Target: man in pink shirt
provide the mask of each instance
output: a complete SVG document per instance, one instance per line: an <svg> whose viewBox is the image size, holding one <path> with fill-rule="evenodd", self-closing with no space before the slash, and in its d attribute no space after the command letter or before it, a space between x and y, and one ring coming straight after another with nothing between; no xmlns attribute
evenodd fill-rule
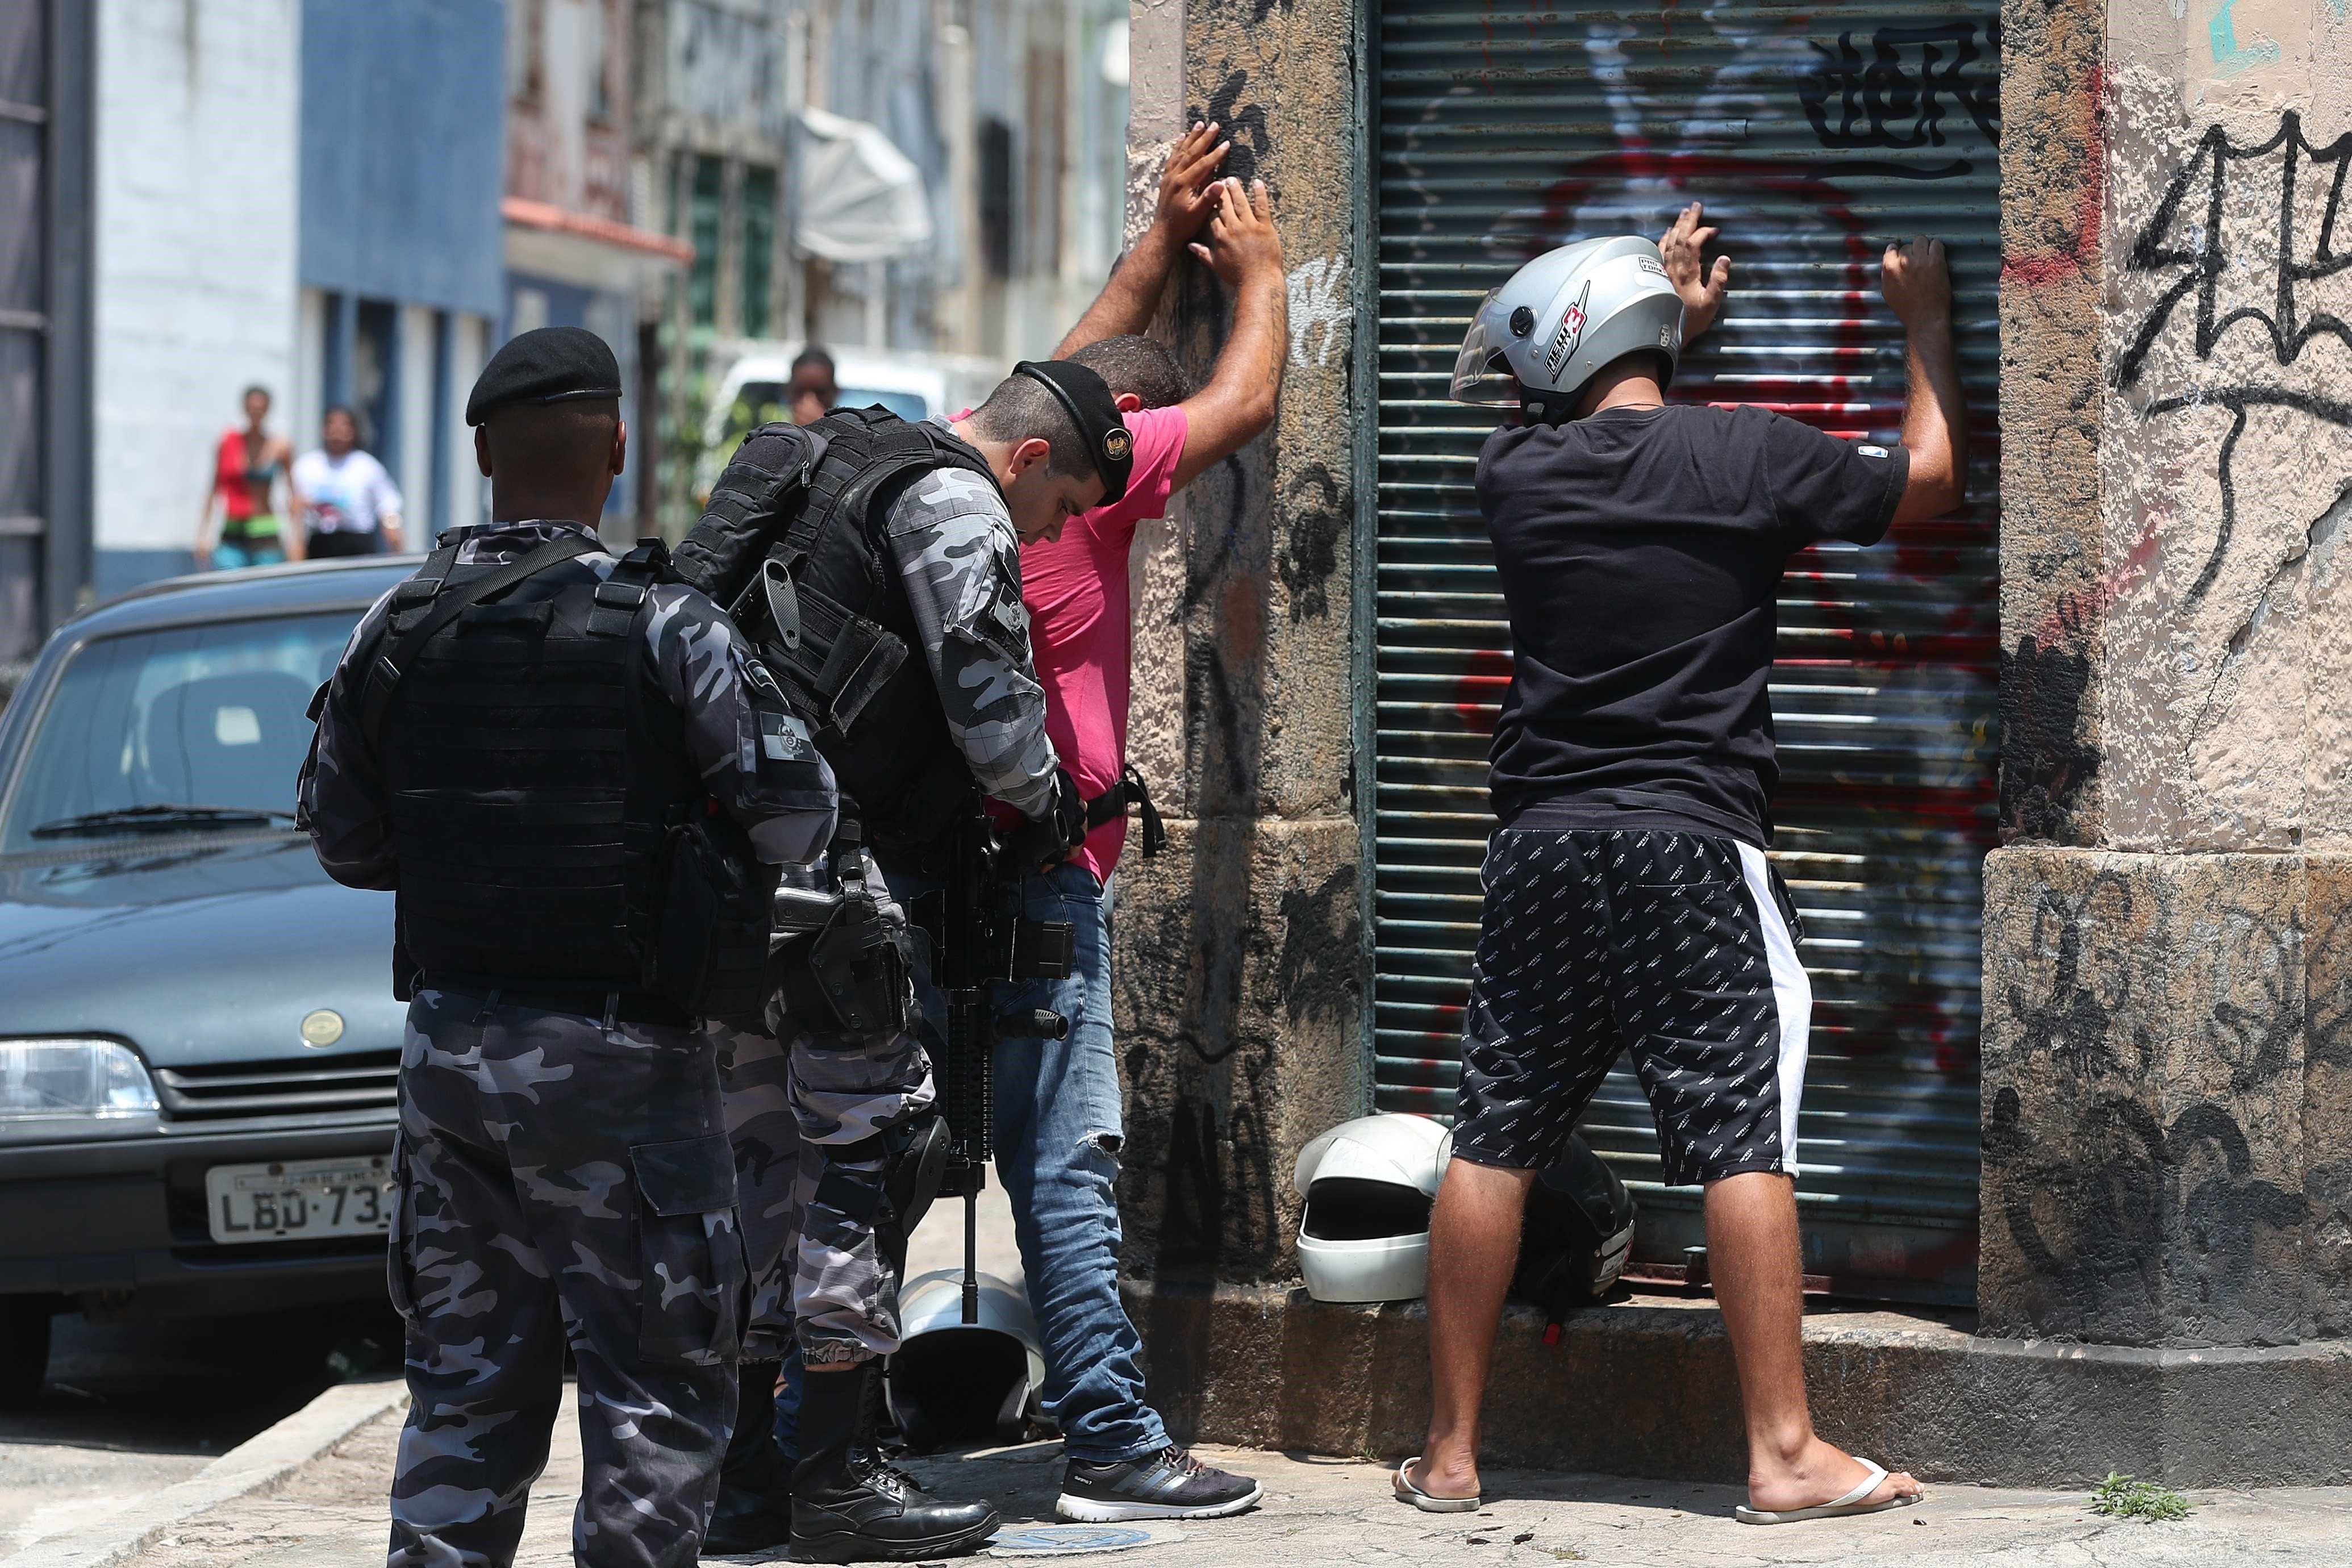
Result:
<svg viewBox="0 0 2352 1568"><path fill-rule="evenodd" d="M1055 354L1094 368L1117 397L1135 444L1129 482L1120 501L1076 515L1021 551L1034 666L1047 700L1047 731L1062 764L1102 817L1077 851L1024 878L1025 914L1074 925L1073 974L1008 989L998 1010L1049 1009L1069 1020L1067 1038L1000 1037L994 1054L993 1139L1047 1367L1045 1409L1065 1433L1066 1470L1056 1512L1076 1521L1219 1517L1252 1507L1261 1493L1254 1479L1206 1467L1171 1442L1162 1418L1145 1403L1139 1341L1117 1289L1120 1228L1115 1189L1123 1130L1121 1093L1110 1028L1109 943L1113 875L1127 836L1126 803L1111 791L1125 778L1133 619L1128 561L1139 521L1163 514L1172 493L1251 441L1273 421L1286 344L1286 281L1265 191L1216 177L1228 148L1209 123L1179 141L1163 173L1155 220ZM1142 335L1187 248L1221 280L1232 299L1232 328L1207 386L1195 395L1167 349ZM797 1394L788 1371L778 1411L796 1414ZM1156 816L1146 816L1147 854Z"/></svg>
<svg viewBox="0 0 2352 1568"><path fill-rule="evenodd" d="M1139 521L1164 515L1171 494L1252 440L1272 422L1287 341L1286 275L1265 189L1214 177L1226 148L1211 123L1180 140L1163 174L1155 222L1120 263L1104 291L1055 353L1097 370L1118 396L1136 447L1129 485L1121 501L1081 514L1022 551L1023 583L1036 668L1047 696L1047 729L1058 755L1088 800L1099 800L1125 779L1132 637L1129 552ZM1003 998L1003 1009L1050 1008L1071 1020L1067 1039L1002 1038L994 1054L995 1159L1008 1194L1047 1369L1045 1409L1065 1433L1066 1469L1057 1513L1080 1521L1219 1517L1252 1507L1261 1491L1253 1479L1205 1467L1171 1443L1160 1416L1145 1402L1139 1339L1118 1295L1118 1220L1115 1191L1124 1117L1110 1026L1109 942L1113 875L1128 833L1125 803L1115 798L1084 844L1066 860L1024 879L1026 913L1076 926L1076 964L1069 979L1027 984ZM1223 282L1232 300L1233 327L1207 386L1192 395L1172 355L1142 333L1187 247ZM1146 853L1158 818L1146 815Z"/></svg>

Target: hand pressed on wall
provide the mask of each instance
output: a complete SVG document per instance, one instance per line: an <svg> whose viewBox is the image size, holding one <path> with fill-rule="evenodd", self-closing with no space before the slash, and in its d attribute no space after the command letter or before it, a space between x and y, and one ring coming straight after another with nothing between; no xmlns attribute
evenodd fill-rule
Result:
<svg viewBox="0 0 2352 1568"><path fill-rule="evenodd" d="M1192 241L1215 211L1222 183L1217 174L1231 150L1231 142L1218 140L1220 125L1213 121L1194 125L1172 147L1162 171L1153 224L1169 240L1178 244Z"/></svg>
<svg viewBox="0 0 2352 1568"><path fill-rule="evenodd" d="M1218 212L1207 229L1209 244L1192 243L1190 247L1194 255L1230 288L1239 288L1245 278L1255 275L1278 279L1284 275L1281 242L1273 222L1269 195L1263 180L1253 182L1245 193L1240 180L1229 178L1219 183L1217 189Z"/></svg>
<svg viewBox="0 0 2352 1568"><path fill-rule="evenodd" d="M1700 336L1713 324L1721 309L1731 273L1729 258L1718 255L1710 272L1704 262L1704 247L1720 233L1717 226L1704 226L1703 203L1693 202L1678 215L1658 243L1668 279L1685 302L1684 336L1685 344Z"/></svg>
<svg viewBox="0 0 2352 1568"><path fill-rule="evenodd" d="M1889 243L1882 258L1881 293L1893 311L1909 331L1948 321L1951 300L1948 257L1943 241L1923 236L1909 242Z"/></svg>

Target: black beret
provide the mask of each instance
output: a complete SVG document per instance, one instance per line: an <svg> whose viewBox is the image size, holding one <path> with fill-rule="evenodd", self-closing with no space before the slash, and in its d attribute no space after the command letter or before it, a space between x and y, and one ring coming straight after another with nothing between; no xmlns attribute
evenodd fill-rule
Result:
<svg viewBox="0 0 2352 1568"><path fill-rule="evenodd" d="M1066 361L1023 362L1015 365L1015 374L1030 377L1046 387L1068 413L1106 488L1100 506L1123 500L1131 477L1134 442L1105 379L1091 368Z"/></svg>
<svg viewBox="0 0 2352 1568"><path fill-rule="evenodd" d="M503 345L485 366L469 396L465 414L468 426L479 426L494 409L515 405L546 405L568 401L622 397L620 368L612 351L599 336L580 327L544 327L521 333Z"/></svg>

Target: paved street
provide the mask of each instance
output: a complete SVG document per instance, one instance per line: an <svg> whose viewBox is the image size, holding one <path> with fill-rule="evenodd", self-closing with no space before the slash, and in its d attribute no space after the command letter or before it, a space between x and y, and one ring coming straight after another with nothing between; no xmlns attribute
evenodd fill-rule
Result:
<svg viewBox="0 0 2352 1568"><path fill-rule="evenodd" d="M1491 1507L1470 1517L1422 1515L1390 1500L1384 1465L1213 1447L1206 1457L1257 1473L1268 1488L1265 1506L1244 1518L1151 1528L1152 1542L1117 1561L1171 1568L1345 1568L1433 1563L1529 1568L1580 1562L1603 1568L1758 1568L1784 1563L1863 1568L2203 1568L2234 1560L2317 1566L2352 1562L2352 1489L2200 1494L2191 1520L2168 1525L2107 1521L2088 1513L2081 1495L1939 1486L1919 1507L1857 1520L1767 1530L1737 1525L1728 1516L1734 1489L1507 1470L1493 1473ZM301 1568L378 1561L387 1531L383 1492L401 1415L394 1410L363 1427L268 1496L237 1500L185 1521L130 1563L130 1568ZM1048 1521L1059 1469L1060 1444L1041 1443L908 1464L942 1495L991 1498L1012 1525ZM534 1489L518 1568L567 1568L571 1516L580 1478L575 1408L567 1397L550 1468Z"/></svg>
<svg viewBox="0 0 2352 1568"><path fill-rule="evenodd" d="M33 1409L0 1415L0 1559L41 1537L70 1536L129 1500L194 1475L210 1461L304 1404L338 1378L337 1352L349 1371L372 1355L377 1371L397 1371L398 1322L387 1308L274 1314L160 1325L92 1325L78 1314L57 1319L48 1384ZM981 1267L1019 1289L1022 1278L1003 1188L992 1184L981 1201ZM961 1266L961 1204L941 1203L926 1221L910 1247L910 1275ZM553 1471L541 1488L575 1485ZM389 1462L367 1485L381 1493ZM569 1501L541 1512L561 1513Z"/></svg>
<svg viewBox="0 0 2352 1568"><path fill-rule="evenodd" d="M397 1321L388 1311L339 1309L155 1325L93 1325L77 1313L56 1319L48 1382L34 1407L0 1415L0 1557L41 1536L69 1531L133 1498L192 1475L218 1456L303 1405L339 1376L330 1359L340 1350L349 1365L371 1341L388 1365L395 1353Z"/></svg>

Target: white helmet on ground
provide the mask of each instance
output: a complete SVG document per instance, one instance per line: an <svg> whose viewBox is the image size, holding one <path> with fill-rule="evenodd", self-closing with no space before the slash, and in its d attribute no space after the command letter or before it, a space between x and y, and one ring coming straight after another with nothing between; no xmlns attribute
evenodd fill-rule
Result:
<svg viewBox="0 0 2352 1568"><path fill-rule="evenodd" d="M900 1293L901 1344L887 1364L886 1400L910 1448L922 1453L959 1441L1022 1441L1045 1385L1045 1364L1034 1317L1024 1293L988 1273L979 1275L978 1324L961 1321L961 1271L940 1269L908 1281Z"/></svg>
<svg viewBox="0 0 2352 1568"><path fill-rule="evenodd" d="M1528 263L1485 298L1474 315L1452 378L1451 396L1473 405L1521 405L1531 419L1563 420L1571 416L1580 391L1604 365L1626 354L1646 350L1661 356L1666 379L1672 376L1683 345L1683 302L1667 276L1659 247L1644 237L1624 236L1591 240L1555 249Z"/></svg>
<svg viewBox="0 0 2352 1568"><path fill-rule="evenodd" d="M1300 1153L1295 1170L1295 1187L1306 1201L1297 1247L1308 1295L1333 1303L1412 1300L1425 1292L1431 1207L1450 1153L1451 1131L1427 1117L1387 1112L1348 1121L1311 1141Z"/></svg>

